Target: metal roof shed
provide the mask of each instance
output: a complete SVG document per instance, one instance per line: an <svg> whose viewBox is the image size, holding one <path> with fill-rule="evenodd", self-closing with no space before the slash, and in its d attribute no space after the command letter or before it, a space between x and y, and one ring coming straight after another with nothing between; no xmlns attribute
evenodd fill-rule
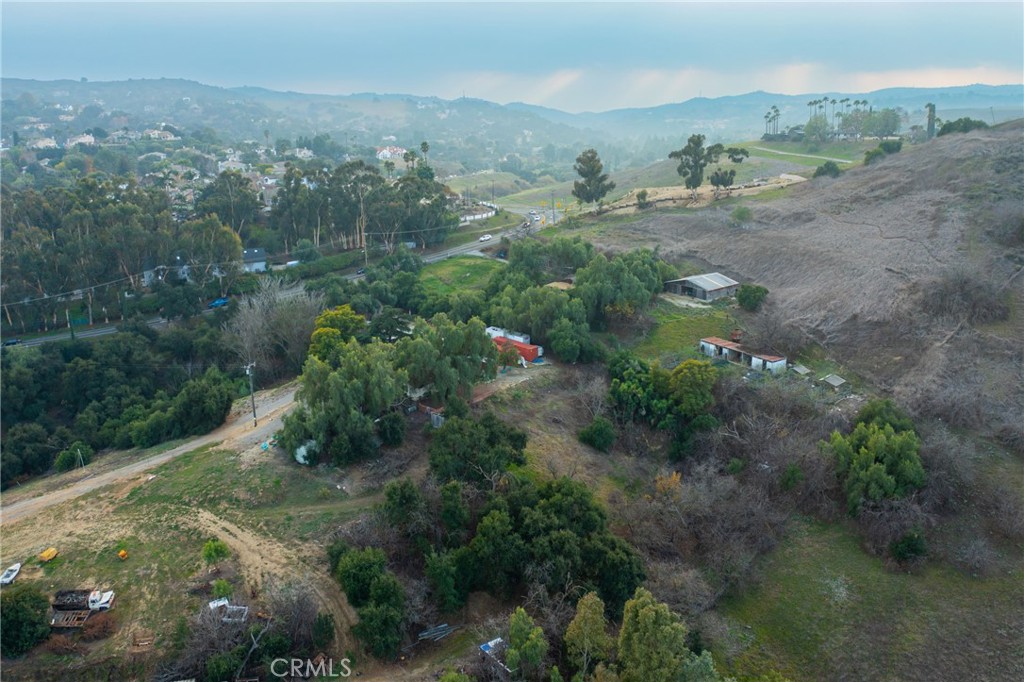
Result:
<svg viewBox="0 0 1024 682"><path fill-rule="evenodd" d="M702 300L712 300L733 295L739 286L738 282L718 272L714 272L668 281L664 283L665 290L671 293L689 296Z"/></svg>

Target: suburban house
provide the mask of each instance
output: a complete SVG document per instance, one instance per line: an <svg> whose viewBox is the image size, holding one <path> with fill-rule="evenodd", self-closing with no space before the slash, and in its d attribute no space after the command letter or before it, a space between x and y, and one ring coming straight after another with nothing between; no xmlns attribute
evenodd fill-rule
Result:
<svg viewBox="0 0 1024 682"><path fill-rule="evenodd" d="M754 369L768 371L773 374L785 372L787 365L786 357L755 352L743 347L737 342L729 341L716 337L707 337L700 340L700 352L714 359L722 359Z"/></svg>
<svg viewBox="0 0 1024 682"><path fill-rule="evenodd" d="M95 139L93 135L88 133L69 137L64 145L67 149L79 145L84 145L88 146L95 145Z"/></svg>
<svg viewBox="0 0 1024 682"><path fill-rule="evenodd" d="M720 273L714 272L664 282L665 292L688 296L702 300L710 301L734 295L739 286L738 282Z"/></svg>
<svg viewBox="0 0 1024 682"><path fill-rule="evenodd" d="M266 272L267 268L267 258L264 248L243 249L243 268L245 272Z"/></svg>
<svg viewBox="0 0 1024 682"><path fill-rule="evenodd" d="M407 150L401 147L395 146L388 146L376 149L376 156L378 160L403 159L405 154L407 153Z"/></svg>

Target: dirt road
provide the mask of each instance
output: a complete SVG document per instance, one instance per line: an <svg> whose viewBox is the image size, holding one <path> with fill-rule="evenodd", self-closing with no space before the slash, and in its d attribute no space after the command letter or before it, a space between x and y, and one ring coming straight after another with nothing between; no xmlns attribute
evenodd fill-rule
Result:
<svg viewBox="0 0 1024 682"><path fill-rule="evenodd" d="M29 517L44 509L78 497L100 488L137 475L172 460L181 455L208 444L222 441L226 443L237 440L256 441L269 439L281 426L281 419L294 403L295 386L283 389L274 389L258 394L257 427L253 426L251 412L248 401L234 409L224 425L208 434L194 438L172 449L78 481L74 483L32 498L20 500L0 508L0 524L5 524Z"/></svg>

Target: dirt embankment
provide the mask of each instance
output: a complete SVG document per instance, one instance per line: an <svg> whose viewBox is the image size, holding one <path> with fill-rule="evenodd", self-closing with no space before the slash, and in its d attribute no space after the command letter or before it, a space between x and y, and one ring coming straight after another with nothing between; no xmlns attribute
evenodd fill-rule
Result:
<svg viewBox="0 0 1024 682"><path fill-rule="evenodd" d="M967 391L961 398L976 401L978 414L1004 415L1024 412L1024 392L1019 383L1002 381L998 378L1022 376L1021 340L1024 336L1024 249L1007 228L1020 223L1024 214L1024 121L991 129L941 137L923 145L910 146L869 166L850 169L837 179L821 178L790 187L786 196L769 201L746 200L754 217L746 225L733 224L729 210L709 207L687 214L658 212L602 232L601 244L615 249L658 245L666 258L690 259L744 281L753 281L770 288L768 312L818 344L854 372L913 407L937 415L936 392ZM982 284L1001 290L1009 303L1010 317L994 325L973 325L958 319L940 319L925 312L924 300L937 278L963 270Z"/></svg>

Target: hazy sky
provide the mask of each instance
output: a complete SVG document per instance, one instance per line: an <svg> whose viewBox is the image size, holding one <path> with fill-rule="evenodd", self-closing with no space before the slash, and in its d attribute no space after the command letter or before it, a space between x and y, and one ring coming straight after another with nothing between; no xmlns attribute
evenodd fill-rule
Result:
<svg viewBox="0 0 1024 682"><path fill-rule="evenodd" d="M2 76L19 78L112 80L173 76L221 86L256 85L278 90L338 94L361 92L403 93L454 98L464 95L503 103L521 101L577 112L678 102L698 96L715 97L761 90L785 94L864 92L886 87L1024 83L1024 2L968 3L944 2L788 2L709 3L487 2L444 3L262 2L10 2L2 0Z"/></svg>

